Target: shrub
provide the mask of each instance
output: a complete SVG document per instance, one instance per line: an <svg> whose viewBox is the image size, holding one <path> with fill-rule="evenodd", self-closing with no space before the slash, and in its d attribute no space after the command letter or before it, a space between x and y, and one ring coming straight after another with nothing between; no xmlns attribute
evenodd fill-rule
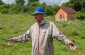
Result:
<svg viewBox="0 0 85 55"><path fill-rule="evenodd" d="M0 12L3 13L7 14L9 11L10 5L0 5Z"/></svg>
<svg viewBox="0 0 85 55"><path fill-rule="evenodd" d="M33 2L28 5L34 6L37 6L41 4L38 2Z"/></svg>
<svg viewBox="0 0 85 55"><path fill-rule="evenodd" d="M84 20L85 18L85 13L82 13L78 12L76 16L76 18L80 20Z"/></svg>
<svg viewBox="0 0 85 55"><path fill-rule="evenodd" d="M52 7L51 6L47 6L45 7L46 11L46 15L53 15L54 13L54 11Z"/></svg>

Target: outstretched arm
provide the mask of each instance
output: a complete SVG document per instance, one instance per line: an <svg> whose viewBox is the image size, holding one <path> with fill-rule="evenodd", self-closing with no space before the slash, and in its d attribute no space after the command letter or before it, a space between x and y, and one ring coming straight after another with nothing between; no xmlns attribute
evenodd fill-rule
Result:
<svg viewBox="0 0 85 55"><path fill-rule="evenodd" d="M28 30L25 34L21 35L18 37L16 37L8 39L8 45L13 45L13 43L18 41L19 42L25 42L29 40L30 38L31 40L31 30Z"/></svg>
<svg viewBox="0 0 85 55"><path fill-rule="evenodd" d="M68 39L66 37L64 34L60 33L56 26L55 27L54 23L51 23L51 27L52 37L57 39L61 41L67 45L68 45L70 49L75 50L76 47L74 43Z"/></svg>

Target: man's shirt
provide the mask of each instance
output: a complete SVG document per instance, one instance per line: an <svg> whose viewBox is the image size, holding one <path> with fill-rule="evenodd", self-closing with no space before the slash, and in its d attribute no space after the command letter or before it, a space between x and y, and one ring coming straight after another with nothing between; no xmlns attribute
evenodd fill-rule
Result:
<svg viewBox="0 0 85 55"><path fill-rule="evenodd" d="M38 23L33 24L29 30L27 30L27 32L25 34L21 35L18 37L11 38L14 39L16 41L22 41L20 42L29 41L27 40L32 39L32 55L54 55L53 41L53 38L57 38L55 39L59 40L67 45L70 43L73 43L71 41L67 39L64 35L60 33L58 29L54 24L53 22L49 22L45 20L43 20L38 26Z"/></svg>

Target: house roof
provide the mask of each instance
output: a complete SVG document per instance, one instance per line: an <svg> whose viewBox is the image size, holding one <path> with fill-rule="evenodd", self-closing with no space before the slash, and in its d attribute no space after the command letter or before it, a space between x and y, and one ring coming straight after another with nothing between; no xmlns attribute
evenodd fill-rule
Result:
<svg viewBox="0 0 85 55"><path fill-rule="evenodd" d="M58 9L62 9L64 11L68 13L75 13L77 12L73 9L69 7L61 7Z"/></svg>

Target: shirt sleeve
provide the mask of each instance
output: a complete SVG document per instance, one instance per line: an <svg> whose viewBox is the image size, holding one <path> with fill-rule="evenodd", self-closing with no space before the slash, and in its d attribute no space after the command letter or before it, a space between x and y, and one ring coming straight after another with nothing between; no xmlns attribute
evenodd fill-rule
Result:
<svg viewBox="0 0 85 55"><path fill-rule="evenodd" d="M68 39L67 39L65 35L59 32L58 28L55 26L53 22L51 24L51 33L52 31L51 35L52 33L52 38L55 38L59 40L67 45L69 45L69 43L73 43Z"/></svg>
<svg viewBox="0 0 85 55"><path fill-rule="evenodd" d="M27 32L22 35L21 35L17 37L11 38L12 39L16 40L14 41L17 42L15 41L21 42L25 42L29 40L30 38L31 40L31 30L30 28Z"/></svg>

